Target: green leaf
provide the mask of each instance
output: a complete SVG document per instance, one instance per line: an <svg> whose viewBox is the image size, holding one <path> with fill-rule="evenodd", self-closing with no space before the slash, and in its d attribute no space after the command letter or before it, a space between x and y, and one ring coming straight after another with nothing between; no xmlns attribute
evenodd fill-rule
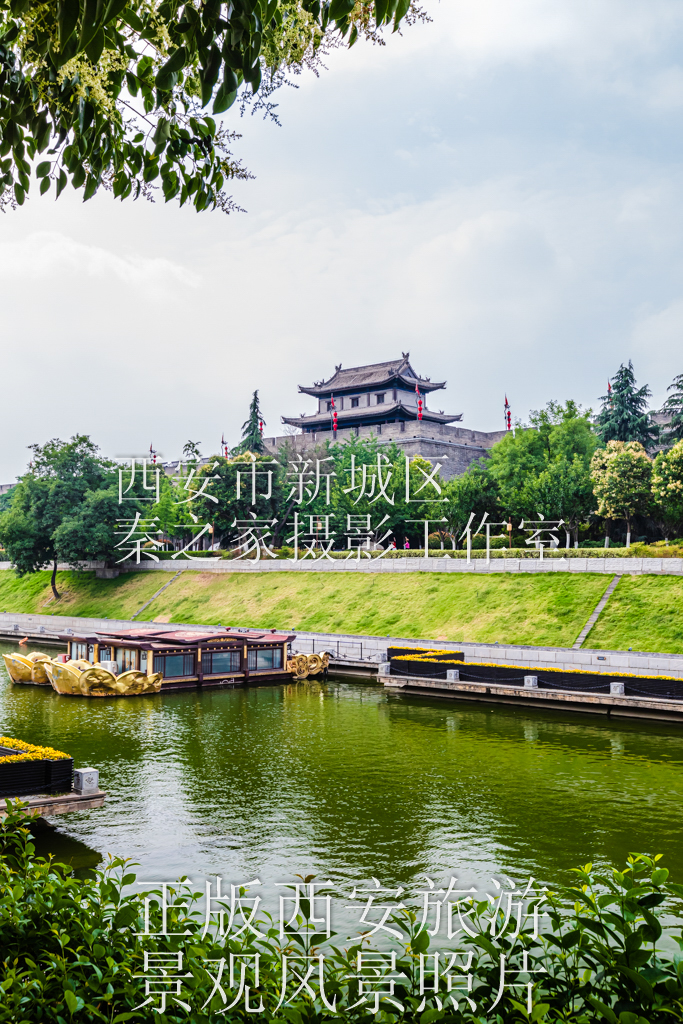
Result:
<svg viewBox="0 0 683 1024"><path fill-rule="evenodd" d="M420 1017L420 1024L428 1024L443 1017L443 1010L433 1009L425 1010Z"/></svg>
<svg viewBox="0 0 683 1024"><path fill-rule="evenodd" d="M199 74L202 90L202 107L206 106L210 101L214 87L219 75L222 61L221 51L215 44L211 49L208 60L205 66L201 68Z"/></svg>
<svg viewBox="0 0 683 1024"><path fill-rule="evenodd" d="M116 18L126 7L127 0L110 0L105 11L103 22L105 25Z"/></svg>
<svg viewBox="0 0 683 1024"><path fill-rule="evenodd" d="M410 7L410 0L398 0L394 16L394 32L398 30L401 21L407 13Z"/></svg>
<svg viewBox="0 0 683 1024"><path fill-rule="evenodd" d="M181 46L173 53L169 59L159 70L155 78L155 83L158 89L162 91L166 91L172 87L173 75L182 69L187 59L187 52L185 47Z"/></svg>
<svg viewBox="0 0 683 1024"><path fill-rule="evenodd" d="M48 175L50 171L51 167L51 161L44 161L39 163L36 169L36 177L40 178Z"/></svg>
<svg viewBox="0 0 683 1024"><path fill-rule="evenodd" d="M426 930L423 929L414 936L411 940L410 946L412 951L416 953L423 953L429 948L429 936Z"/></svg>
<svg viewBox="0 0 683 1024"><path fill-rule="evenodd" d="M652 987L648 981L640 974L636 971L621 965L616 965L616 969L638 987L648 1000L653 999L653 992Z"/></svg>
<svg viewBox="0 0 683 1024"><path fill-rule="evenodd" d="M665 883L668 878L669 874L669 870L662 868L653 871L652 876L651 875L652 885L659 886Z"/></svg>
<svg viewBox="0 0 683 1024"><path fill-rule="evenodd" d="M100 27L95 33L93 37L86 47L85 52L92 64L97 64L103 51L105 42L104 29Z"/></svg>
<svg viewBox="0 0 683 1024"><path fill-rule="evenodd" d="M86 174L85 168L81 165L76 168L76 169L72 176L72 184L75 189L79 189L83 184L85 180Z"/></svg>
<svg viewBox="0 0 683 1024"><path fill-rule="evenodd" d="M49 189L51 184L51 180L49 177L45 177L41 182L40 187L40 191L39 189L41 195L45 194Z"/></svg>
<svg viewBox="0 0 683 1024"><path fill-rule="evenodd" d="M84 201L90 200L95 193L99 185L99 179L97 175L88 175L88 177L84 193Z"/></svg>
<svg viewBox="0 0 683 1024"><path fill-rule="evenodd" d="M229 109L235 101L237 94L237 90L227 91L223 82L217 91L212 108L212 113L217 114L222 113Z"/></svg>
<svg viewBox="0 0 683 1024"><path fill-rule="evenodd" d="M593 995L589 995L588 1000L594 1008L606 1018L610 1024L618 1024L616 1015L612 1009Z"/></svg>
<svg viewBox="0 0 683 1024"><path fill-rule="evenodd" d="M355 0L332 0L329 10L329 16L331 21L336 21L348 16L353 11L355 4Z"/></svg>
<svg viewBox="0 0 683 1024"><path fill-rule="evenodd" d="M78 1008L78 999L74 992L70 989L64 989L64 998L68 1008L72 1015Z"/></svg>
<svg viewBox="0 0 683 1024"><path fill-rule="evenodd" d="M60 48L62 51L66 43L72 35L76 27L80 13L80 5L79 0L60 0L58 11L58 27Z"/></svg>
<svg viewBox="0 0 683 1024"><path fill-rule="evenodd" d="M14 192L17 203L21 206L25 200L25 192L21 185L17 182L15 182L14 187Z"/></svg>

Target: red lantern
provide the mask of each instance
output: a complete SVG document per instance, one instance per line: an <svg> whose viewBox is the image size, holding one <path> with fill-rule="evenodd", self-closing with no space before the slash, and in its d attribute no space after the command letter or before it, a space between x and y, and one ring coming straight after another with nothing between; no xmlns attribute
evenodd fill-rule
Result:
<svg viewBox="0 0 683 1024"><path fill-rule="evenodd" d="M336 432L337 430L337 413L336 408L333 413L333 431Z"/></svg>
<svg viewBox="0 0 683 1024"><path fill-rule="evenodd" d="M418 399L418 420L421 421L422 419L422 409L423 405L421 396Z"/></svg>

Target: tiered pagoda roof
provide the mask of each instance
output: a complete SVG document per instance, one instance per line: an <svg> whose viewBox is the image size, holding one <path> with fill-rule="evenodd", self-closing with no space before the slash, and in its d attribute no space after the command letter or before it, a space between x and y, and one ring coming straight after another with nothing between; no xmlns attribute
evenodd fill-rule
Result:
<svg viewBox="0 0 683 1024"><path fill-rule="evenodd" d="M422 393L438 390L446 387L446 382L433 383L429 378L420 378L412 369L406 352L401 359L342 370L341 364L335 367L335 374L326 381L318 382L309 387L299 386L298 392L321 398L353 392L364 392L384 387L388 388L399 387L414 390L417 383Z"/></svg>
<svg viewBox="0 0 683 1024"><path fill-rule="evenodd" d="M282 417L283 422L300 428L306 432L330 430L332 425L331 403L334 399L334 410L337 414L337 428L340 429L404 421L418 420L417 389L423 399L422 420L445 424L461 420L462 414L446 414L442 411L435 412L426 408L426 394L446 387L446 382L433 382L427 377L420 377L411 366L408 353L403 353L402 358L364 366L342 369L341 364L335 367L335 373L327 380L317 382L310 386L299 386L299 392L318 398L318 411L309 415L303 413L298 417Z"/></svg>

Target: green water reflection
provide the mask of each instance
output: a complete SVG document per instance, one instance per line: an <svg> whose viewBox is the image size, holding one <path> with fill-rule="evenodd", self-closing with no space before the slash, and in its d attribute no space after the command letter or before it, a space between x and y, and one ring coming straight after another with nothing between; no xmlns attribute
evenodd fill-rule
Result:
<svg viewBox="0 0 683 1024"><path fill-rule="evenodd" d="M270 884L309 872L346 885L376 876L386 883L410 883L423 874L481 882L497 870L555 881L567 880L569 868L589 860L618 862L631 850L662 852L676 879L683 878L680 832L683 789L683 732L672 725L612 723L599 718L502 709L386 694L379 685L344 681L115 700L70 699L41 688L11 686L3 671L0 687L0 731L72 752L76 765L98 767L108 797L103 809L52 819L57 830L41 834L39 844L86 867L108 852L130 856L141 865L140 877L148 880L215 875L236 883L257 877Z"/></svg>

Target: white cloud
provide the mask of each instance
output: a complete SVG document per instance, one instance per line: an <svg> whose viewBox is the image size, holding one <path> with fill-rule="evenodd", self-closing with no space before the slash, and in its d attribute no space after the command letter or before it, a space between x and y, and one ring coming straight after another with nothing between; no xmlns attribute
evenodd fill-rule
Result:
<svg viewBox="0 0 683 1024"><path fill-rule="evenodd" d="M15 278L26 278L29 274L39 279L54 279L61 275L71 278L75 275L103 281L107 280L119 287L139 289L152 289L155 293L172 291L181 281L191 287L196 287L198 280L196 274L162 257L146 258L136 254L120 256L104 248L79 242L65 234L45 231L31 233L17 241L0 243L0 294L13 288Z"/></svg>

